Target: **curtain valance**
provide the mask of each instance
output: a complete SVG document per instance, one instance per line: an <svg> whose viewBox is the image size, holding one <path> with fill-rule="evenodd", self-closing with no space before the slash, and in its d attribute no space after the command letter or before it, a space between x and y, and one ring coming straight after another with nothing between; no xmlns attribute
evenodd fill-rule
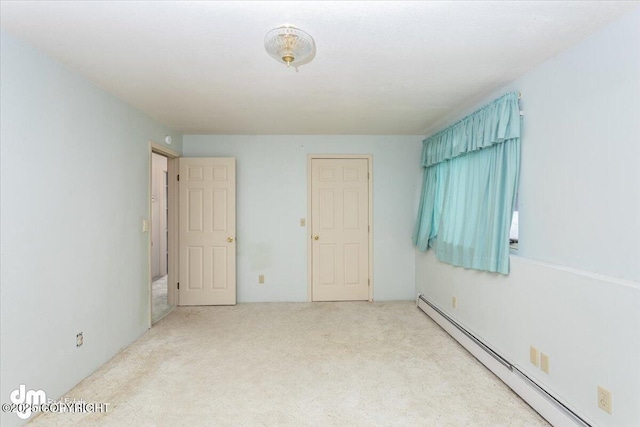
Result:
<svg viewBox="0 0 640 427"><path fill-rule="evenodd" d="M520 137L520 115L518 103L518 93L512 92L505 95L447 128L423 141L422 163L423 167L428 167L453 158L503 142L507 140Z"/></svg>

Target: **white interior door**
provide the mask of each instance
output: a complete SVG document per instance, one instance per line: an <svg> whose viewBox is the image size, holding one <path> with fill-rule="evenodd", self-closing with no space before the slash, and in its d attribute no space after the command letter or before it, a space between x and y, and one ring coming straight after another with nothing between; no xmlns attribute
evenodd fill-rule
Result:
<svg viewBox="0 0 640 427"><path fill-rule="evenodd" d="M315 159L311 159L311 213L312 263L312 301L323 301L369 300L369 205L368 160L362 158L340 159Z"/></svg>
<svg viewBox="0 0 640 427"><path fill-rule="evenodd" d="M179 164L179 305L232 305L236 303L236 249L235 234L236 230L235 215L235 158L180 158Z"/></svg>

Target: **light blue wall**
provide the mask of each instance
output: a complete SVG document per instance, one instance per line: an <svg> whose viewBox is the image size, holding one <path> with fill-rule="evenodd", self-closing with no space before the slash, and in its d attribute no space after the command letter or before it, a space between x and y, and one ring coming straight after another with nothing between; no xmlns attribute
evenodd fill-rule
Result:
<svg viewBox="0 0 640 427"><path fill-rule="evenodd" d="M546 63L509 86L521 91L524 117L520 201L520 224L521 240L519 252L522 256L632 280L640 281L640 118L640 8L584 42Z"/></svg>
<svg viewBox="0 0 640 427"><path fill-rule="evenodd" d="M148 216L148 140L162 143L166 134L173 135L172 150L181 150L181 135L162 126L58 63L3 32L0 36L1 66L0 97L1 203L1 402L8 402L10 392L21 384L34 389L43 389L51 399L60 396L144 332L149 327L148 286L148 234L141 232L141 221ZM14 414L2 413L2 426L17 425L19 420ZM76 349L75 336L81 330L84 334L84 346Z"/></svg>
<svg viewBox="0 0 640 427"><path fill-rule="evenodd" d="M455 268L438 262L432 254L416 253L417 290L436 302L445 312L476 333L576 411L598 425L625 426L640 425L640 332L640 104L640 9L635 10L579 44L555 57L488 97L480 104L447 119L451 122L507 91L521 91L523 112L522 161L519 201L520 243L517 257L512 257L512 275L505 277ZM528 362L530 344L550 355L551 373L546 374ZM597 408L596 392L598 384L613 392L613 416ZM458 309L451 308L452 296L457 296Z"/></svg>
<svg viewBox="0 0 640 427"><path fill-rule="evenodd" d="M237 289L239 301L307 301L307 229L299 225L300 218L307 218L307 154L373 154L373 222L374 300L401 300L412 299L414 295L415 269L411 236L420 177L419 169L412 166L420 154L422 136L192 136L184 135L184 157L237 157L237 234L238 240ZM257 279L260 274L265 274L265 285L259 285Z"/></svg>

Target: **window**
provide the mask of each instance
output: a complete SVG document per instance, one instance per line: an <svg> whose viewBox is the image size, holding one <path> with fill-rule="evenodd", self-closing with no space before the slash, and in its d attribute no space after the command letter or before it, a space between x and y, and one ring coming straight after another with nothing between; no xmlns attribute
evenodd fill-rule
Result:
<svg viewBox="0 0 640 427"><path fill-rule="evenodd" d="M414 244L422 251L433 249L438 260L457 266L505 274L509 274L510 234L517 191L520 161L520 118L517 92L512 92L505 95L447 128L423 140L422 166L424 170L422 195L413 240Z"/></svg>
<svg viewBox="0 0 640 427"><path fill-rule="evenodd" d="M513 215L512 214L512 219L509 237L510 250L516 251L518 250L519 234L519 215L518 198L518 194L516 194L516 198Z"/></svg>

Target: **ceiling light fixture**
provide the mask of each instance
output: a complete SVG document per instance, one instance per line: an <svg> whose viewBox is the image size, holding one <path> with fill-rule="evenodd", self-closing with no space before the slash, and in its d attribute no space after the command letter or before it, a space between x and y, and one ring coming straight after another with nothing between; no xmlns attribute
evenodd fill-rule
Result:
<svg viewBox="0 0 640 427"><path fill-rule="evenodd" d="M265 37L265 49L269 55L278 61L287 65L287 67L293 66L297 72L299 66L309 63L315 56L316 48L314 39L306 32L291 25L283 25L268 32Z"/></svg>

